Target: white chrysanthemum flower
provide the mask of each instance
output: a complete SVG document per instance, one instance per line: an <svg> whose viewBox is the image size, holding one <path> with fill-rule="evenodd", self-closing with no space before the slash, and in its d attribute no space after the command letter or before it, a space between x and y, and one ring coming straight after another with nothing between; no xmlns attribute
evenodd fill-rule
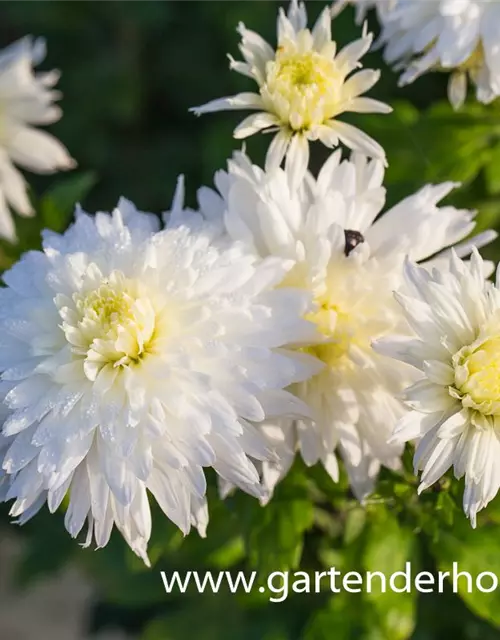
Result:
<svg viewBox="0 0 500 640"><path fill-rule="evenodd" d="M421 378L405 392L406 403L412 409L397 426L393 440L400 442L419 440L414 459L415 471L422 471L419 493L431 486L452 467L457 478L465 476L464 511L475 527L477 512L488 504L496 495L500 486L500 318L500 273L497 269L497 286L484 280L484 266L478 253L474 252L470 264L465 264L453 253L448 271L435 270L430 274L410 262L405 266L406 290L397 294L397 299L416 334L415 338L396 336L374 344L377 350L413 366L421 372Z"/></svg>
<svg viewBox="0 0 500 640"><path fill-rule="evenodd" d="M394 7L398 0L334 0L332 7L332 16L335 17L342 12L347 5L353 5L355 8L355 19L357 24L361 24L365 19L367 14L370 9L375 8L379 19L384 16L386 12L390 11Z"/></svg>
<svg viewBox="0 0 500 640"><path fill-rule="evenodd" d="M38 64L45 56L45 42L40 39L32 42L30 38L25 38L0 52L0 236L12 241L17 238L10 208L25 216L33 215L33 210L27 194L27 188L24 178L15 167L13 163L37 173L48 173L72 168L76 165L65 148L58 140L48 133L35 129L32 125L45 125L57 121L61 116L61 109L52 103L59 98L59 92L52 90L60 75L57 71L34 75L32 66Z"/></svg>
<svg viewBox="0 0 500 640"><path fill-rule="evenodd" d="M270 455L269 449L251 421L259 422L270 416L301 413L306 407L283 388L315 374L322 365L310 357L281 348L283 344L310 341L317 330L303 318L310 306L304 292L274 288L294 263L279 259L258 260L236 243L223 251L210 244L210 234L181 225L156 232L157 218L137 212L131 204L123 200L112 215L98 213L94 219L79 211L76 222L63 236L46 232L43 252L30 252L3 276L8 288L0 289L0 365L5 402L10 413L3 427L3 437L9 440L2 467L11 477L6 499L16 499L10 513L25 522L46 502L53 513L67 494L66 528L75 537L88 520L88 541L104 547L115 524L135 552L145 559L151 524L147 490L154 496L164 512L186 534L194 523L203 535L207 520L203 466L212 466L221 477L260 497L259 475L246 455L258 460Z"/></svg>
<svg viewBox="0 0 500 640"><path fill-rule="evenodd" d="M434 70L451 71L448 92L450 101L455 108L459 108L466 98L468 78L476 85L477 99L483 103L489 103L500 95L500 3L496 0L438 0L432 1L408 0L372 0L370 4L378 6L382 29L380 42L386 45L384 56L388 63L404 69L400 81L401 85L409 84L422 74ZM358 5L360 0L351 0Z"/></svg>
<svg viewBox="0 0 500 640"><path fill-rule="evenodd" d="M217 99L193 110L198 114L231 109L252 109L258 112L243 120L233 134L241 139L263 130L277 132L269 148L266 161L266 169L279 166L286 154L286 165L292 186L300 182L307 169L309 154L308 140L319 140L329 147L337 147L340 142L371 157L385 159L385 153L381 146L359 129L338 120L338 116L345 112L368 112L389 113L392 109L381 102L361 96L378 81L381 72L367 69L350 74L361 66L359 60L371 46L372 36L364 31L362 38L348 45L337 54L336 45L331 36L331 9L325 8L312 31L307 28L307 16L304 4L292 1L287 15L280 9L277 28L278 44L276 51L256 33L240 25L239 30L242 37L240 49L245 61L237 62L231 58L231 68L252 79L259 85L259 93L242 93L232 97Z"/></svg>
<svg viewBox="0 0 500 640"><path fill-rule="evenodd" d="M315 323L323 337L322 344L312 343L302 350L321 359L326 368L310 380L293 386L293 391L312 408L314 420L292 420L268 421L264 430L281 457L278 462L264 464L264 481L270 488L287 472L298 448L308 466L321 461L332 477L337 479L338 469L334 452L338 444L354 490L361 499L370 492L381 463L393 469L398 466L402 446L386 444L395 424L404 412L404 407L396 398L413 376L410 367L397 365L371 350L371 340L397 331L411 333L391 293L401 285L403 257L408 253L416 260L425 260L468 235L474 227L473 213L449 207L438 208L437 203L456 186L452 183L425 187L377 219L384 205L383 164L357 155L352 161L340 162L340 152L336 152L323 167L316 181L309 174L299 190L291 189L282 169L265 172L250 163L246 155L238 154L229 164L229 171L216 174L217 193L204 187L198 195L201 214L230 239L244 242L259 256L275 256L297 261L297 265L283 282L309 291L315 299L315 309L307 317ZM179 198L174 207L180 217L181 202ZM482 239L488 242L492 235L488 234Z"/></svg>

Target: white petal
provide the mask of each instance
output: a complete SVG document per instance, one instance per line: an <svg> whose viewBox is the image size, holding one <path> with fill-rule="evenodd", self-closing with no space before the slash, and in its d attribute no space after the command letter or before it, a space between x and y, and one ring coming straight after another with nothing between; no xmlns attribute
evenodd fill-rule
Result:
<svg viewBox="0 0 500 640"><path fill-rule="evenodd" d="M409 411L400 419L395 428L392 436L390 442L402 443L420 439L438 424L442 417L442 412L438 412L429 414L420 413L417 411Z"/></svg>
<svg viewBox="0 0 500 640"><path fill-rule="evenodd" d="M265 112L258 112L260 113L253 114L244 119L236 128L233 135L237 139L242 139L254 134L255 133L264 129L277 125L279 122L278 118L272 114Z"/></svg>
<svg viewBox="0 0 500 640"><path fill-rule="evenodd" d="M231 110L254 109L260 110L264 108L264 104L260 95L255 93L241 93L234 96L214 100L205 104L205 105L191 108L190 111L191 111L198 115L220 111Z"/></svg>
<svg viewBox="0 0 500 640"><path fill-rule="evenodd" d="M465 72L455 72L450 75L448 86L448 97L454 109L457 110L464 104L467 93L467 76Z"/></svg>
<svg viewBox="0 0 500 640"><path fill-rule="evenodd" d="M291 134L284 129L281 129L274 137L267 152L265 167L266 171L271 171L280 166L289 146L291 138Z"/></svg>
<svg viewBox="0 0 500 640"><path fill-rule="evenodd" d="M455 401L448 393L446 388L441 387L426 380L421 380L410 387L406 390L404 395L406 403L412 408L423 413L433 413L439 411L445 411L449 409L454 405Z"/></svg>
<svg viewBox="0 0 500 640"><path fill-rule="evenodd" d="M393 111L392 107L380 101L364 97L359 97L353 99L347 103L345 110L347 111L359 113L377 113L388 114Z"/></svg>
<svg viewBox="0 0 500 640"><path fill-rule="evenodd" d="M354 150L359 151L370 157L379 159L386 163L386 159L385 152L381 146L374 140L366 134L357 128L346 123L335 120L331 120L327 125L338 137L346 146Z"/></svg>
<svg viewBox="0 0 500 640"><path fill-rule="evenodd" d="M287 154L285 168L288 179L289 188L293 191L300 187L306 173L309 161L309 143L306 137L301 134L296 134L292 137Z"/></svg>
<svg viewBox="0 0 500 640"><path fill-rule="evenodd" d="M18 213L24 216L28 216L33 215L34 211L27 194L27 184L20 172L15 168L7 157L0 151L0 189L2 189L6 200Z"/></svg>
<svg viewBox="0 0 500 640"><path fill-rule="evenodd" d="M8 139L8 147L9 153L14 161L24 167L38 173L51 173L58 170L65 170L73 168L77 165L68 153L66 149L56 138L45 132L24 127L19 129Z"/></svg>
<svg viewBox="0 0 500 640"><path fill-rule="evenodd" d="M331 42L332 37L331 26L332 17L330 8L326 7L321 13L316 22L312 32L315 51L321 52L326 45Z"/></svg>

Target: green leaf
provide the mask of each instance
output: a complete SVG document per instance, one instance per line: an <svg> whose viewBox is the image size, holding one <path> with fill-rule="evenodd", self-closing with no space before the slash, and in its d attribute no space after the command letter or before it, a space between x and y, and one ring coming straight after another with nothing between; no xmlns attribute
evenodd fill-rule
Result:
<svg viewBox="0 0 500 640"><path fill-rule="evenodd" d="M290 570L299 566L303 548L305 532L313 527L315 519L315 509L310 494L310 484L303 465L300 461L294 465L286 478L277 487L274 495L268 504L262 507L256 499L237 491L225 501L226 508L232 515L238 527L238 531L244 538L249 566L265 573ZM211 535L209 527L207 540Z"/></svg>
<svg viewBox="0 0 500 640"><path fill-rule="evenodd" d="M383 145L386 151L389 164L385 184L391 187L388 191L388 204L394 204L428 182L440 182L450 180L471 184L484 167L498 165L494 155L500 134L500 120L493 109L475 105L467 105L458 113L454 112L447 102L438 103L426 111L419 111L407 103L395 102L393 115L388 118L361 118L355 115L352 119Z"/></svg>
<svg viewBox="0 0 500 640"><path fill-rule="evenodd" d="M443 490L438 496L436 505L436 509L442 513L443 520L448 527L453 525L455 513L457 512L457 507L449 491Z"/></svg>
<svg viewBox="0 0 500 640"><path fill-rule="evenodd" d="M465 518L456 518L453 530L449 532L443 532L432 548L439 570L450 573L449 582L466 604L473 612L500 629L500 588L490 593L484 593L477 587L476 579L482 572L493 572L496 576L500 576L500 556L498 546L498 525L486 524L474 531ZM472 587L470 593L467 579L463 577L453 580L458 572L468 572L472 578ZM487 590L492 584L491 578L485 577L483 585ZM453 571L454 562L458 570Z"/></svg>
<svg viewBox="0 0 500 640"><path fill-rule="evenodd" d="M314 511L312 503L305 499L298 499L280 500L275 497L266 508L262 509L259 520L250 532L248 539L249 561L251 565L267 572L288 570L298 567L302 553L304 532L311 527L314 520Z"/></svg>
<svg viewBox="0 0 500 640"><path fill-rule="evenodd" d="M82 564L83 568L90 572L93 578L98 581L103 597L108 603L129 608L138 608L165 602L165 590L158 570L147 570L141 560L135 558L133 553L121 537L119 533L115 531L105 549L100 550L88 549L79 551L78 559Z"/></svg>
<svg viewBox="0 0 500 640"><path fill-rule="evenodd" d="M186 640L186 638L201 638L207 640L291 640L286 628L287 620L275 615L273 609L268 607L255 610L246 610L238 605L231 597L224 597L218 594L211 597L207 597L190 600L187 606L171 614L152 621L146 628L140 640Z"/></svg>
<svg viewBox="0 0 500 640"><path fill-rule="evenodd" d="M76 173L59 180L53 187L44 194L40 201L40 211L42 227L46 227L56 231L64 231L68 225L73 215L76 205L82 201L97 182L96 175L92 172Z"/></svg>
<svg viewBox="0 0 500 640"><path fill-rule="evenodd" d="M313 615L309 623L306 628L301 640L343 640L362 640L365 636L364 631L367 620L361 599L358 594L348 594L343 592L330 599L328 606Z"/></svg>
<svg viewBox="0 0 500 640"><path fill-rule="evenodd" d="M484 166L486 187L489 194L496 195L500 194L500 145L498 144L492 148L489 155L487 164Z"/></svg>
<svg viewBox="0 0 500 640"><path fill-rule="evenodd" d="M344 532L344 544L349 545L359 537L365 526L367 518L366 510L363 507L351 509L347 514Z"/></svg>
<svg viewBox="0 0 500 640"><path fill-rule="evenodd" d="M366 571L383 573L388 582L389 577L397 572L405 572L406 564L412 559L413 549L413 537L411 531L402 527L390 512L378 512L379 517L372 525L369 532L364 555L364 566ZM387 640L405 640L411 636L415 625L415 614L416 600L413 585L409 585L409 592L397 593L386 583L386 589L384 594L381 580L374 575L371 585L371 592L366 591L365 597L373 606L378 615L380 624L386 634ZM404 589L404 576L398 576L394 582L398 589ZM414 564L411 571L415 570Z"/></svg>
<svg viewBox="0 0 500 640"><path fill-rule="evenodd" d="M221 569L229 568L233 566L244 559L245 554L244 541L241 536L233 538L212 553L207 558L207 563Z"/></svg>

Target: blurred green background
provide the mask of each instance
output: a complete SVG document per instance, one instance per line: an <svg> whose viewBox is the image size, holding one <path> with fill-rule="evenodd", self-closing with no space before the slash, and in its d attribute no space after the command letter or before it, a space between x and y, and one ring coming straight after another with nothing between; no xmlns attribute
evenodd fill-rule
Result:
<svg viewBox="0 0 500 640"><path fill-rule="evenodd" d="M410 558L418 569L448 568L453 560L475 573L486 570L500 572L500 505L496 500L483 515L480 528L473 533L460 511L461 486L455 483L452 492L436 490L418 499L409 459L404 478L383 474L375 501L362 511L348 493L345 479L334 487L319 468L306 471L299 462L265 511L250 498L239 494L221 504L211 488L211 524L205 542L194 534L185 541L160 515L156 517L152 547L153 571L145 570L116 535L105 551L83 551L65 533L60 517L42 514L17 533L29 542L17 575L22 585L75 561L97 582L101 601L95 609L90 631L112 624L123 627L142 640L354 640L439 640L450 637L463 640L500 638L500 594L460 593L437 596L318 594L291 597L283 604L270 604L262 594L165 596L159 574L159 569L284 569L319 570L335 565L345 570L399 571ZM43 69L60 68L64 118L51 128L78 161L79 168L67 176L29 177L39 215L35 220L19 221L19 246L2 245L1 266L6 267L26 249L39 247L39 230L46 225L61 230L69 223L75 201L80 200L88 211L109 210L123 194L141 209L159 212L168 208L178 174L186 174L189 204L194 205L196 187L211 183L214 174L238 146L230 135L242 114L228 113L195 118L187 109L214 98L251 88L251 81L228 71L227 52L237 56L236 24L242 21L274 43L278 3L269 1L137 2L4 2L0 3L0 48L27 34L46 37L49 52ZM397 77L384 65L380 53L369 54L364 65L382 69L382 79L371 94L395 106L394 115L349 117L385 146L390 165L387 172L388 204L392 204L429 182L452 180L464 182L449 200L454 204L479 210L478 229L500 227L500 105L478 106L472 96L460 114L453 113L446 100L446 75L430 74L404 90L397 88ZM349 9L334 22L334 34L341 46L360 34ZM261 164L268 140L256 135L246 143L252 159ZM314 149L312 168L317 169L328 153L321 147ZM500 255L500 245L496 242L483 253L496 261ZM307 2L312 19L325 7L321 2ZM1 521L8 527L5 508Z"/></svg>

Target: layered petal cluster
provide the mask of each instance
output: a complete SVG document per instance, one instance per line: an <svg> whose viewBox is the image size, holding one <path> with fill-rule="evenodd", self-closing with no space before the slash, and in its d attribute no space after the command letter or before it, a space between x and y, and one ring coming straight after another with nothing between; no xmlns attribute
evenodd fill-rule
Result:
<svg viewBox="0 0 500 640"><path fill-rule="evenodd" d="M304 318L310 310L309 297L299 290L275 288L294 263L278 258L258 260L237 243L223 250L213 246L209 227L174 224L158 232L158 218L137 212L131 203L122 200L112 215L101 213L92 218L79 210L75 224L63 235L46 232L42 252L29 252L3 277L7 287L0 289L0 351L1 387L8 413L0 443L5 475L0 481L2 497L15 500L11 512L23 522L36 513L45 502L53 513L67 496L66 528L75 537L88 522L87 541L104 547L115 524L133 550L147 561L146 546L152 529L148 490L164 512L186 534L194 524L203 536L207 521L204 467L213 467L221 477L254 495L262 496L258 473L249 458L264 459L273 454L253 423L290 413L300 415L305 408L284 388L316 374L322 365L310 356L282 348L286 343L299 344L312 340L317 329Z"/></svg>
<svg viewBox="0 0 500 640"><path fill-rule="evenodd" d="M308 466L321 461L334 480L339 475L335 451L338 446L347 468L354 491L361 499L370 492L381 464L391 468L398 467L402 446L386 444L394 426L405 410L397 397L414 376L410 367L396 364L374 352L371 347L372 340L396 332L412 334L391 293L401 285L404 256L408 254L415 260L441 260L440 251L468 236L474 226L474 213L436 205L456 185L449 183L427 186L380 217L385 199L383 163L358 155L341 163L339 150L324 164L316 181L309 173L299 188L290 189L285 171L279 168L265 171L253 165L244 154L236 154L227 171L216 174L217 191L202 187L198 194L199 213L183 210L181 198L177 199L171 215L176 218L201 216L208 220L222 241L245 243L254 254L263 257L273 256L295 261L295 265L280 285L298 287L311 294L316 306L307 316L317 327L322 338L298 349L301 354L313 355L324 363L324 369L311 379L293 386L293 392L311 407L313 419L287 419L266 422L263 428L270 442L279 452L280 460L263 464L264 481L271 489L288 470L298 449ZM491 240L491 234L487 234L477 242ZM466 243L462 249L466 253L471 249Z"/></svg>
<svg viewBox="0 0 500 640"><path fill-rule="evenodd" d="M16 234L10 209L14 209L19 215L30 216L34 213L27 194L27 186L23 177L15 167L14 163L35 173L50 173L71 168L76 165L63 145L50 134L37 129L32 125L45 125L57 121L61 116L61 109L53 104L60 94L53 89L59 78L58 71L34 75L32 67L43 60L45 56L45 44L43 40L33 41L26 37L0 52L0 236L11 241L15 240Z"/></svg>
<svg viewBox="0 0 500 640"><path fill-rule="evenodd" d="M411 410L396 427L393 442L419 441L414 456L415 472L422 471L419 492L435 484L452 466L457 479L465 476L464 511L475 527L477 513L495 497L500 486L500 296L498 271L496 286L484 279L484 264L475 251L469 264L464 263L452 252L448 272L435 270L431 273L410 262L405 266L405 288L397 294L397 300L417 337L396 336L379 341L374 347L380 352L409 364L419 371L419 380L405 391L405 400Z"/></svg>
<svg viewBox="0 0 500 640"><path fill-rule="evenodd" d="M244 62L231 61L231 68L255 81L259 88L259 93L246 93L215 100L193 110L198 114L231 109L250 109L258 112L243 120L233 134L241 139L260 131L276 132L267 154L266 169L279 166L286 154L286 165L291 185L299 184L307 169L309 154L309 140L319 140L332 149L341 143L370 157L385 158L385 153L381 146L362 131L337 119L343 112L386 113L392 111L386 104L361 96L378 81L380 72L368 69L359 71L361 57L366 53L372 43L372 35L364 31L362 37L337 53L336 44L332 39L331 26L331 8L325 8L311 32L307 27L307 14L304 4L292 0L287 14L280 10L277 28L277 49L273 49L261 36L240 24L239 29L242 39L240 47Z"/></svg>
<svg viewBox="0 0 500 640"><path fill-rule="evenodd" d="M448 91L450 101L455 108L460 108L466 97L468 80L472 81L476 88L477 101L488 103L500 96L500 5L497 0L437 0L433 1L411 0L363 0L352 0L361 13L369 6L377 6L382 29L380 42L385 45L385 60L403 70L400 80L401 85L409 84L421 75L429 71L438 70L451 72Z"/></svg>

